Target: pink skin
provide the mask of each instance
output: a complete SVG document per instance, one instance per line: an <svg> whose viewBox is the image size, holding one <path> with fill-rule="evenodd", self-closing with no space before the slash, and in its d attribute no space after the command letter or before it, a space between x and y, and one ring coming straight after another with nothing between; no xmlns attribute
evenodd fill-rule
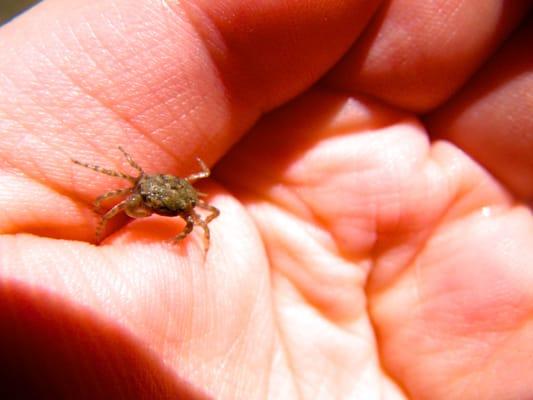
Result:
<svg viewBox="0 0 533 400"><path fill-rule="evenodd" d="M527 205L533 197L533 123L528 93L533 92L530 57L531 23L518 27L528 2L436 2L391 1L382 9L366 1L292 2L216 1L174 2L136 1L46 1L0 30L0 230L0 330L3 362L32 384L9 389L43 388L57 398L73 396L82 381L90 398L166 398L211 396L215 398L327 398L516 399L533 397L533 341L533 218ZM116 179L71 164L71 157L123 171L127 164L113 150L123 144L145 170L184 176L195 170L197 156L216 166L213 181L204 181L209 201L222 212L211 224L211 249L204 254L201 229L189 235L178 249L163 242L183 230L184 222L155 215L131 222L118 216L109 222L110 235L99 247L92 244L98 219L91 210L92 199L116 187Z"/></svg>

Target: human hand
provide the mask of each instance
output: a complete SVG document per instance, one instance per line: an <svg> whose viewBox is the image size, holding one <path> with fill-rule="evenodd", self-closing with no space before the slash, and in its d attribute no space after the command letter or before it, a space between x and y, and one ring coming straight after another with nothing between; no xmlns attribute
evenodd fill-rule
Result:
<svg viewBox="0 0 533 400"><path fill-rule="evenodd" d="M533 392L528 376L533 334L528 324L532 299L533 221L524 201L532 198L531 54L526 51L532 32L527 28L511 34L526 11L527 2L469 4L444 2L434 9L397 1L378 10L367 2L290 3L114 1L63 3L47 1L1 30L0 153L0 272L1 353L13 376L11 389L56 397L97 398L171 398L209 395L218 398L525 398ZM71 157L105 166L127 169L116 146L123 145L146 171L185 175L196 169L196 155L215 165L213 180L200 187L222 214L210 224L212 238L209 253L204 253L201 229L176 247L164 242L184 228L179 219L154 216L125 224L127 218L116 218L102 246L91 245L98 218L91 210L92 199L121 183L70 163ZM507 36L511 38L501 51L495 50Z"/></svg>

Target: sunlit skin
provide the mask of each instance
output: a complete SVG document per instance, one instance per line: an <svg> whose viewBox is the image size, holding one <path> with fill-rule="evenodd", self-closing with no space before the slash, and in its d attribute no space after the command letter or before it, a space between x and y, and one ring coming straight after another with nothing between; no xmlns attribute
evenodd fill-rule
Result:
<svg viewBox="0 0 533 400"><path fill-rule="evenodd" d="M533 198L532 29L526 2L310 1L135 1L44 1L0 30L0 333L4 390L29 393L25 398L77 398L148 399L171 398L264 399L533 399L533 267L533 224L530 205ZM109 220L99 246L93 237L101 218L92 211L94 198L134 183L75 165L70 157L115 171L136 170L116 149L122 145L148 175L157 171L180 178L199 170L197 156L212 170L212 175L193 184L222 213L209 224L211 242L206 254L203 229L194 229L176 247L164 242L186 230L186 220L156 214L133 219L121 212ZM103 213L126 199L133 193L123 193L101 203ZM131 205L131 215L144 211Z"/></svg>

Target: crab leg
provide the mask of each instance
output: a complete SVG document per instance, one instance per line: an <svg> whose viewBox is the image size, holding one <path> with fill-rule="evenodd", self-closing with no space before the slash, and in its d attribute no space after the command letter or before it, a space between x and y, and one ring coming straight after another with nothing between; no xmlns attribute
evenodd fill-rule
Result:
<svg viewBox="0 0 533 400"><path fill-rule="evenodd" d="M118 146L118 149L122 152L125 157L127 161L133 168L137 169L140 173L140 175L143 175L144 173L143 169L135 162L131 155L124 150L121 146Z"/></svg>
<svg viewBox="0 0 533 400"><path fill-rule="evenodd" d="M176 236L173 240L176 242L178 242L182 240L187 236L190 234L193 229L195 220L193 219L192 215L188 215L185 219L186 221L186 225L182 232Z"/></svg>
<svg viewBox="0 0 533 400"><path fill-rule="evenodd" d="M108 221L115 216L120 212L124 211L128 204L126 200L119 203L113 207L103 215L96 229L96 242L100 242L102 233Z"/></svg>
<svg viewBox="0 0 533 400"><path fill-rule="evenodd" d="M191 215L195 224L199 225L204 230L205 248L209 250L210 242L210 231L206 221L205 221L197 214L193 211L192 210Z"/></svg>
<svg viewBox="0 0 533 400"><path fill-rule="evenodd" d="M198 201L197 206L206 210L211 211L211 214L206 218L205 222L208 223L220 215L220 211L215 207L208 204L203 201L199 200L201 201Z"/></svg>
<svg viewBox="0 0 533 400"><path fill-rule="evenodd" d="M79 165L103 174L124 179L125 179L133 183L137 182L137 178L128 175L121 172L116 171L101 167L97 165L90 164L79 161L75 159L71 159L72 162Z"/></svg>
<svg viewBox="0 0 533 400"><path fill-rule="evenodd" d="M185 180L193 184L196 180L206 178L211 175L210 174L210 170L204 162L199 158L197 158L197 160L200 165L203 171L192 174L185 178Z"/></svg>
<svg viewBox="0 0 533 400"><path fill-rule="evenodd" d="M114 197L131 193L132 189L133 188L122 188L124 189L119 189L108 192L97 197L93 203L95 211L99 211L102 201L106 200L106 199Z"/></svg>

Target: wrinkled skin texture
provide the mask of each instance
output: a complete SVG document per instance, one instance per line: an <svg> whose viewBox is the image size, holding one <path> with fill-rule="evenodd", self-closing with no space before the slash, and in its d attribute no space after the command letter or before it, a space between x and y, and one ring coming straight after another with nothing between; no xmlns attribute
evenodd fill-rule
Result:
<svg viewBox="0 0 533 400"><path fill-rule="evenodd" d="M533 222L529 205L533 197L532 28L527 2L482 1L465 2L269 1L47 1L0 30L0 230L0 352L9 371L4 388L22 393L81 398L76 388L83 384L86 398L176 398L179 394L191 397L313 399L350 398L373 399L516 399L533 397L533 337ZM181 177L195 168L197 155L213 168L213 176L198 187L222 213L211 225L211 249L205 255L200 230L189 235L178 249L162 242L184 228L178 220L156 216L132 221L118 217L109 224L110 234L100 247L91 243L98 219L91 211L91 200L112 187L114 179L71 164L70 156L119 169L125 165L111 150L123 143L147 172L162 171Z"/></svg>

